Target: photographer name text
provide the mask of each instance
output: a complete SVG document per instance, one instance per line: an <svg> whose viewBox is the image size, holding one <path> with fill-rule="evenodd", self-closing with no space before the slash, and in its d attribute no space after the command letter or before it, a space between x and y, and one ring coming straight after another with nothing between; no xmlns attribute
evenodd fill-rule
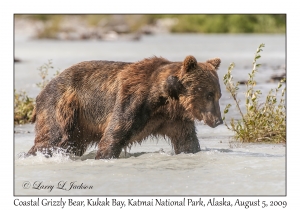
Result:
<svg viewBox="0 0 300 210"><path fill-rule="evenodd" d="M56 185L50 184L46 184L42 181L36 181L32 182L26 181L22 184L23 189L24 189L45 190L49 192L52 192L53 189L64 190L64 191L79 190L89 190L93 189L93 186L75 181L67 182L69 181L59 181Z"/></svg>

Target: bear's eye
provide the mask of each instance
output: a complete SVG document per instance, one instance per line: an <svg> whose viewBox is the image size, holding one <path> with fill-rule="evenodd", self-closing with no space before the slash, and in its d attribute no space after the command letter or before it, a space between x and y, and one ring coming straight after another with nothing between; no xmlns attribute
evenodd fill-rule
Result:
<svg viewBox="0 0 300 210"><path fill-rule="evenodd" d="M211 92L209 92L207 96L207 99L211 100L214 96L215 95Z"/></svg>

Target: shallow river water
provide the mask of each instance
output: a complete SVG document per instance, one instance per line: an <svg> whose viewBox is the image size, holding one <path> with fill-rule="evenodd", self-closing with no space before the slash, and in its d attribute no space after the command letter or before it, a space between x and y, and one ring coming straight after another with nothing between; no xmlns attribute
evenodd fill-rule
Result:
<svg viewBox="0 0 300 210"><path fill-rule="evenodd" d="M105 160L94 160L95 148L91 148L81 157L69 157L60 153L51 158L46 158L40 155L23 159L22 154L28 151L33 144L34 138L34 125L15 126L14 143L14 195L212 195L286 195L286 147L282 144L242 144L232 141L233 134L223 125L213 129L197 121L197 133L202 151L195 154L184 154L174 155L169 141L162 138L156 139L149 138L140 145L135 145L127 153L123 151L119 159ZM222 61L219 73L220 81L223 95L220 102L221 110L229 103L233 103L224 89L222 78L231 62L236 62L236 67L233 71L234 79L239 80L245 79L250 71L253 58L256 49L261 42L266 44L260 61L263 65L257 74L257 88L262 90L264 96L271 88L275 88L278 84L268 82L271 75L285 73L285 36L281 35L181 35L168 35L146 36L139 41L116 41L112 42L90 41L75 41L31 40L17 35L15 39L15 57L21 59L21 63L15 63L15 79L14 84L16 90L25 90L31 97L35 97L40 90L36 85L40 80L37 68L52 58L54 69L49 72L52 76L57 69L62 70L78 62L86 60L103 60L136 61L155 55L164 57L172 61L181 61L188 55L194 55L198 61L204 61L211 58L220 57ZM228 117L239 117L233 107ZM241 94L245 88L241 85Z"/></svg>

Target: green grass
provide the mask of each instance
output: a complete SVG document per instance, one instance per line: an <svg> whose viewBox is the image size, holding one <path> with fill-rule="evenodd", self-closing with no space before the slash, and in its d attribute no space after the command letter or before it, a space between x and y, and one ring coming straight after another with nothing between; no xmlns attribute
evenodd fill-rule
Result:
<svg viewBox="0 0 300 210"><path fill-rule="evenodd" d="M30 122L32 113L34 108L34 99L29 97L25 91L16 92L16 90L14 90L14 124L25 124Z"/></svg>
<svg viewBox="0 0 300 210"><path fill-rule="evenodd" d="M234 62L230 65L227 72L224 76L223 81L235 104L239 112L241 119L238 120L232 119L228 125L224 118L232 105L228 104L225 108L223 118L225 126L230 130L234 132L234 138L242 142L264 142L277 143L286 142L286 110L285 97L286 89L283 84L286 80L281 80L275 90L271 89L263 102L260 101L261 91L255 89L256 82L254 78L260 64L257 64L257 60L261 57L260 54L265 44L261 44L256 51L253 63L253 68L246 83L245 102L246 112L243 114L241 107L241 103L237 98L239 87L239 83L235 83L233 80L232 71L234 68Z"/></svg>
<svg viewBox="0 0 300 210"><path fill-rule="evenodd" d="M286 33L286 14L204 14L181 15L179 14L155 14L133 15L123 15L122 18L107 14L105 15L76 15L86 22L89 26L94 27L101 25L103 27L108 24L114 24L121 20L121 22L126 23L129 27L129 33L138 31L142 26L155 24L158 19L171 18L176 18L178 23L171 27L171 32L174 33ZM55 38L55 34L61 29L60 26L61 21L68 16L73 16L71 15L58 15L41 14L37 15L16 15L15 18L27 18L41 21L45 23L45 28L39 32L38 38Z"/></svg>
<svg viewBox="0 0 300 210"><path fill-rule="evenodd" d="M179 15L175 16L175 15L170 16L178 19L178 24L173 26L172 32L179 33L189 32L198 33L285 33L285 25L286 19L285 15L240 15L236 14L234 15Z"/></svg>
<svg viewBox="0 0 300 210"><path fill-rule="evenodd" d="M28 96L28 94L24 91L18 91L14 90L14 124L24 124L29 123L31 122L32 114L35 104L35 99ZM40 90L44 89L51 79L48 79L49 70L53 68L52 64L52 60L48 60L48 62L44 64L37 69L41 78L41 82L36 84L40 89ZM55 71L57 72L53 75L54 77L58 75L60 71Z"/></svg>

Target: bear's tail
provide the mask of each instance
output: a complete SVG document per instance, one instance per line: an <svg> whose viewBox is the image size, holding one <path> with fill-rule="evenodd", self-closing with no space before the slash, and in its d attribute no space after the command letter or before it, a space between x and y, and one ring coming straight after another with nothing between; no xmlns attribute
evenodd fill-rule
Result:
<svg viewBox="0 0 300 210"><path fill-rule="evenodd" d="M30 121L31 123L35 123L36 119L36 107L34 107L31 117Z"/></svg>

